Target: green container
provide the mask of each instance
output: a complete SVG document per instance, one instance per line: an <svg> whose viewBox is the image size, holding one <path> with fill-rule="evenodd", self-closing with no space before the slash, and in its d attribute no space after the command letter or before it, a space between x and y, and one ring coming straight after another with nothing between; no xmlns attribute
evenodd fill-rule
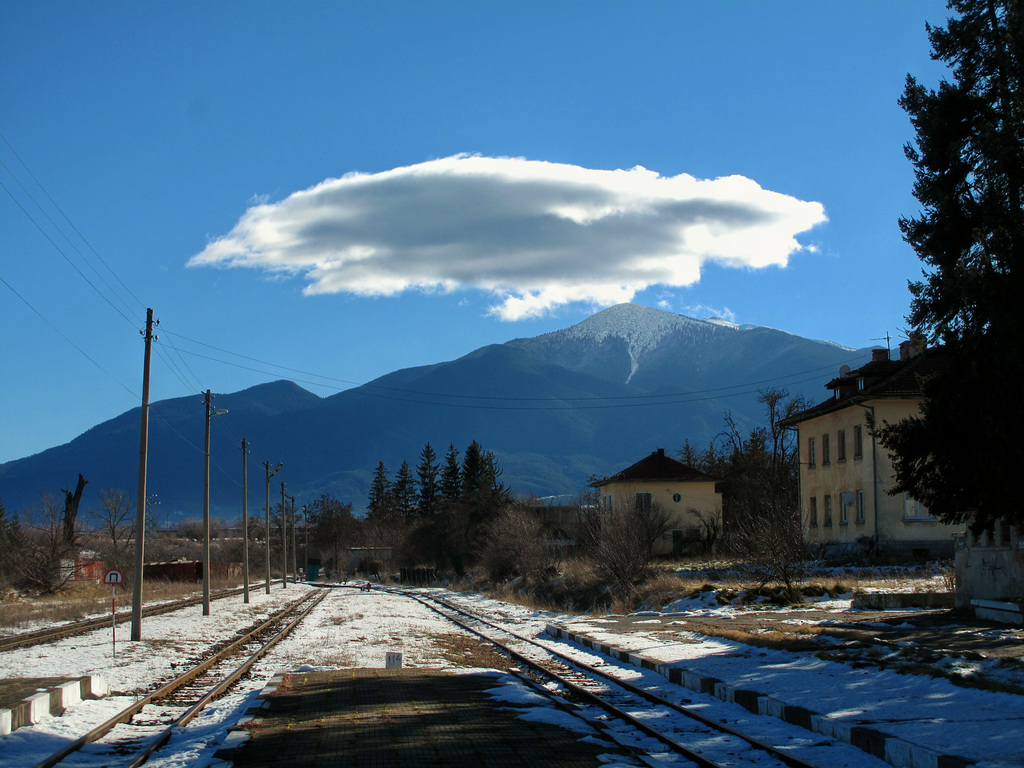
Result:
<svg viewBox="0 0 1024 768"><path fill-rule="evenodd" d="M318 581L320 577L320 564L308 564L306 571L306 581Z"/></svg>

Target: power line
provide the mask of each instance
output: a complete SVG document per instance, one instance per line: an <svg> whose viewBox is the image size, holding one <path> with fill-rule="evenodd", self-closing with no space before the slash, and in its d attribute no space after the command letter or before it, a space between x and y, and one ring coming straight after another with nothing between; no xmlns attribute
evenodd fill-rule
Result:
<svg viewBox="0 0 1024 768"><path fill-rule="evenodd" d="M105 295L79 268L58 245L17 199L6 185L0 182L0 186L4 189L15 203L58 252L90 287L123 318L134 326L138 324L138 320L130 318Z"/></svg>
<svg viewBox="0 0 1024 768"><path fill-rule="evenodd" d="M4 135L1 131L0 137L8 147L14 156L54 207L71 227L81 240L103 265L107 270L138 304L142 309L146 309L146 305L134 294L128 286L101 256L75 225L56 201L49 193ZM7 168L8 172L17 180L16 176ZM66 240L70 243L70 239L64 234ZM127 302L122 301L127 308ZM43 209L36 203L42 212ZM60 228L54 223L55 228ZM94 272L99 274L94 268Z"/></svg>
<svg viewBox="0 0 1024 768"><path fill-rule="evenodd" d="M398 395L445 398L460 400L536 403L599 402L648 400L650 405L667 404L692 401L695 395L721 394L699 399L712 399L756 392L759 386L782 382L794 384L815 380L824 371L832 370L835 364L794 372L786 375L713 388L672 393L558 398L518 397L460 394L440 392L428 392L353 382L287 367L230 352L180 335L174 334L189 341L262 364L328 380L356 385L359 389L349 389L328 384L291 377L284 377L293 382L369 396L405 402L419 402L430 405L450 405L454 407L511 410L511 406L457 403L429 402L409 399ZM269 371L184 349L183 353L245 370L272 376L279 375ZM840 362L853 362L864 357L860 355ZM666 398L689 398L683 401L666 401ZM623 403L623 408L646 403ZM818 374L805 378L798 378L809 374ZM380 390L380 394L365 390ZM590 407L615 407L614 405ZM524 406L518 410L530 410Z"/></svg>
<svg viewBox="0 0 1024 768"><path fill-rule="evenodd" d="M66 341L95 366L128 392L137 398L140 396L124 384L83 350L56 326L51 322L0 275L0 281L41 319Z"/></svg>

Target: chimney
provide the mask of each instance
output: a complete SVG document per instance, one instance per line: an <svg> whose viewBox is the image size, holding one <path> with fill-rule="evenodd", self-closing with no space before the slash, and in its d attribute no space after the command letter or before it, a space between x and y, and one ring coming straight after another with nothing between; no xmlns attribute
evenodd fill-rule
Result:
<svg viewBox="0 0 1024 768"><path fill-rule="evenodd" d="M882 362L889 361L889 349L876 349L878 348L872 350L872 362Z"/></svg>
<svg viewBox="0 0 1024 768"><path fill-rule="evenodd" d="M656 453L660 456L664 456L665 454L665 449L663 448L658 448Z"/></svg>
<svg viewBox="0 0 1024 768"><path fill-rule="evenodd" d="M914 334L908 340L901 342L899 346L900 352L900 361L908 360L922 353L926 346L925 340L922 336Z"/></svg>

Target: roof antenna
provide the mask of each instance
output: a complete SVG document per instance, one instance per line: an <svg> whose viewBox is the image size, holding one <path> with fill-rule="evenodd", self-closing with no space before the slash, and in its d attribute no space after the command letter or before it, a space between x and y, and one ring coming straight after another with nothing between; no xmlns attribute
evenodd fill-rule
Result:
<svg viewBox="0 0 1024 768"><path fill-rule="evenodd" d="M887 330L884 337L874 338L869 340L885 340L887 344L887 350L891 355L890 339L890 335Z"/></svg>

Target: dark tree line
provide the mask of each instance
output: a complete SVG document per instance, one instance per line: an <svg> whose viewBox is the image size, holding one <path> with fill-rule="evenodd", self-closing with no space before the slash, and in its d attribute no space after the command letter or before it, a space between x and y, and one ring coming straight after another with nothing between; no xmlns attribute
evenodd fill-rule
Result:
<svg viewBox="0 0 1024 768"><path fill-rule="evenodd" d="M449 567L459 576L479 557L487 530L511 499L511 492L500 480L501 470L493 453L485 449L474 440L461 455L452 443L441 463L429 442L423 447L414 475L408 461L403 462L392 481L383 462L379 462L369 493L367 523L377 534L376 541L396 547L400 561L409 566Z"/></svg>

